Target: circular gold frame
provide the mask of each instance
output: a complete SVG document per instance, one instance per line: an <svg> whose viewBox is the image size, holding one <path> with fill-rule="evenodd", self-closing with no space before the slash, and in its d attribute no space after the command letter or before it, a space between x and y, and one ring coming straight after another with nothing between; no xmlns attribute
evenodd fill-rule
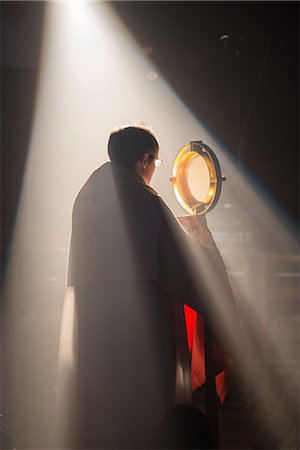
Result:
<svg viewBox="0 0 300 450"><path fill-rule="evenodd" d="M222 183L226 178L222 176L220 166L217 158L214 152L206 145L201 142L203 141L192 141L189 143L182 147L175 158L173 165L171 181L176 198L185 210L194 215L206 213L212 209L216 204L220 196ZM189 188L187 181L187 175L189 167L192 161L199 156L203 158L208 168L210 183L207 196L203 201L200 201L193 196Z"/></svg>

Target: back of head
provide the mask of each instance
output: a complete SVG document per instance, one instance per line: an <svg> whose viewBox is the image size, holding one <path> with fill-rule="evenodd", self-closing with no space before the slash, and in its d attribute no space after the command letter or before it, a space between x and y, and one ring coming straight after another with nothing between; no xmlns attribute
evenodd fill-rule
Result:
<svg viewBox="0 0 300 450"><path fill-rule="evenodd" d="M154 154L158 151L159 145L154 135L150 129L143 126L127 126L112 132L109 138L108 145L108 154L111 161L126 167L133 169L136 163L143 158L146 153Z"/></svg>

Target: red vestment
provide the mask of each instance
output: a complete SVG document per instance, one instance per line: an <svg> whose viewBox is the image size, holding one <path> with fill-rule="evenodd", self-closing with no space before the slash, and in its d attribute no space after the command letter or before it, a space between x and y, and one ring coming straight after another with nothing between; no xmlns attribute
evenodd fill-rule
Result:
<svg viewBox="0 0 300 450"><path fill-rule="evenodd" d="M204 333L204 321L201 315L187 305L184 306L185 313L188 347L192 357L191 372L191 382L193 391L202 386L206 382L205 371ZM215 379L216 385L216 389L220 402L223 403L227 394L229 385L231 369L233 361L220 347L213 343L212 347L214 368L216 375ZM213 242L213 238L208 228L204 217L186 216L177 218L190 235L194 235L196 239L200 239L209 243Z"/></svg>

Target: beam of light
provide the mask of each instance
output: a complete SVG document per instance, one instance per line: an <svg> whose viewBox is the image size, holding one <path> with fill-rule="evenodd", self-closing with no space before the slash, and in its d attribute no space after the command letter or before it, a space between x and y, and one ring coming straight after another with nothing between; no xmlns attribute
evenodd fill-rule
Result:
<svg viewBox="0 0 300 450"><path fill-rule="evenodd" d="M35 368L29 383L33 385L41 376L52 385L53 379L41 362L37 336L42 341L47 338L47 329L41 325L36 331L30 330L35 313L39 313L42 323L46 321L47 310L55 326L51 336L56 337L65 285L65 272L70 231L72 203L80 187L94 169L107 160L106 150L109 133L115 125L144 120L152 126L159 137L163 165L156 170L153 184L177 216L185 213L174 197L169 179L177 150L191 140L201 139L213 149L219 158L222 169L227 178L222 195L224 204L238 204L243 214L247 214L247 226L251 228L261 246L275 252L297 253L297 242L294 232L279 211L271 205L249 177L232 162L223 147L191 113L169 87L147 56L156 49L140 49L124 26L105 3L80 2L48 3L34 123L31 136L30 148L4 289L7 316L12 327L6 328L6 335L11 341L12 350L16 351L12 367L12 386L23 386L18 374L33 364ZM259 306L242 285L240 307L245 305L252 311L253 319L259 321ZM36 353L31 361L24 361L19 355L24 342L32 343ZM223 220L224 208L219 207L208 219L213 226ZM209 267L205 267L215 299L222 298L220 288L209 275ZM234 269L235 260L224 255L229 271ZM225 322L230 326L230 314L222 309ZM38 403L42 391L36 388L36 398L31 400ZM15 425L16 433L24 434L24 429ZM219 241L221 251L225 244ZM284 363L283 350L280 355ZM55 295L56 301L51 303Z"/></svg>
<svg viewBox="0 0 300 450"><path fill-rule="evenodd" d="M66 290L63 313L62 316L62 324L60 336L59 352L61 361L63 366L66 366L67 370L73 370L76 366L76 356L77 350L74 345L77 339L78 330L77 327L77 317L75 296L74 287L69 285Z"/></svg>

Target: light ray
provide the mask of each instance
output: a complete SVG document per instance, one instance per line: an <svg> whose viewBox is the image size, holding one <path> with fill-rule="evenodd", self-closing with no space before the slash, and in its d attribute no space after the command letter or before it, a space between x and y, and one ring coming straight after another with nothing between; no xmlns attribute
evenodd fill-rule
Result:
<svg viewBox="0 0 300 450"><path fill-rule="evenodd" d="M181 147L187 142L200 139L212 148L219 158L223 173L227 176L220 203L238 204L242 215L247 214L247 224L262 247L274 252L297 253L297 238L284 217L253 184L252 180L232 161L218 140L191 113L170 88L159 71L148 58L149 53L139 47L123 24L116 17L106 3L80 2L59 3L48 2L34 122L31 137L30 146L5 284L4 295L8 306L5 310L14 326L6 331L14 351L23 339L18 327L23 318L17 313L22 297L30 316L38 304L41 311L51 295L54 282L56 286L54 308L61 308L64 294L67 257L71 224L71 208L78 190L94 169L108 159L106 151L108 136L113 126L136 121L147 121L159 136L163 165L156 170L153 185L166 201L176 215L182 215L186 212L178 205L169 182L174 158ZM255 319L259 322L259 309L245 287L241 285L241 297L239 301L251 310ZM210 275L210 267L204 266L216 302L221 296L220 287ZM210 218L213 233L217 223L222 220L224 209L217 207ZM18 373L23 362L15 357L11 385L17 384ZM224 253L228 271L233 270L235 261ZM230 313L221 309L228 331L230 328ZM28 341L32 342L37 338L34 332L29 333ZM218 244L222 250L224 243L220 240ZM45 339L44 330L38 330ZM46 370L42 371L43 376L48 377ZM283 350L279 349L284 362ZM31 384L37 379L33 375ZM266 332L265 339L270 339Z"/></svg>

